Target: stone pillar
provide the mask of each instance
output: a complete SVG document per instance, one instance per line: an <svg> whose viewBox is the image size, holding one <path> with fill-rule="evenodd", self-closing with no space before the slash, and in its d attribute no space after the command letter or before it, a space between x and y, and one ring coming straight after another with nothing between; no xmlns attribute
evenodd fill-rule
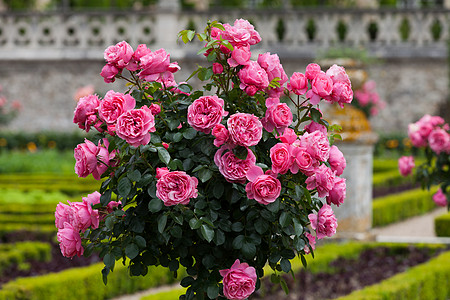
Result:
<svg viewBox="0 0 450 300"><path fill-rule="evenodd" d="M450 9L450 0L444 0L443 6L445 7L443 8Z"/></svg>
<svg viewBox="0 0 450 300"><path fill-rule="evenodd" d="M182 57L182 50L177 45L177 40L179 31L183 30L182 26L179 21L179 15L181 8L179 0L160 0L158 3L158 12L156 22L156 43L158 46L158 48L164 48L166 52L171 54L171 60L173 61Z"/></svg>

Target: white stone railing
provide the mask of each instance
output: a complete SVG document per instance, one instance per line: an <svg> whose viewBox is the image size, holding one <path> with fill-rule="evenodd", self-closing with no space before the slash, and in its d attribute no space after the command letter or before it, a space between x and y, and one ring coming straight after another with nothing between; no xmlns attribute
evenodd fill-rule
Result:
<svg viewBox="0 0 450 300"><path fill-rule="evenodd" d="M319 51L323 51L332 47L342 47L365 48L370 53L380 57L434 57L443 58L447 56L447 42L449 35L450 11L446 10L433 11L421 10L328 10L254 11L212 11L199 13L189 12L171 12L167 10L159 11L144 11L83 13L79 12L62 13L0 14L0 60L26 59L30 60L89 59L99 59L106 47L119 41L126 40L134 47L140 43L145 43L155 49L164 47L177 59L193 55L198 48L198 45L185 46L176 39L177 33L191 25L200 30L204 27L207 19L216 19L226 22L232 22L237 18L250 19L263 38L258 48L262 51L270 51L294 58L308 58L315 57ZM344 28L339 36L337 28L339 27Z"/></svg>

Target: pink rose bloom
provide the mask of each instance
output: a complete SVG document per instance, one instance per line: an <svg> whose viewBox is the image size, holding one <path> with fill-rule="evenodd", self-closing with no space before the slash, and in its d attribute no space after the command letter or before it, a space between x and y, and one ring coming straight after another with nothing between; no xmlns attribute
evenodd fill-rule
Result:
<svg viewBox="0 0 450 300"><path fill-rule="evenodd" d="M442 152L448 152L449 149L450 151L450 135L448 132L441 128L437 127L429 134L428 138L428 142L431 149L438 155Z"/></svg>
<svg viewBox="0 0 450 300"><path fill-rule="evenodd" d="M102 69L100 75L104 78L104 82L107 83L111 83L115 81L115 76L121 71L113 65L109 64L106 64Z"/></svg>
<svg viewBox="0 0 450 300"><path fill-rule="evenodd" d="M85 129L88 133L91 127L97 123L97 110L100 104L100 101L97 95L89 95L79 99L77 106L74 112L73 122L78 125L80 129Z"/></svg>
<svg viewBox="0 0 450 300"><path fill-rule="evenodd" d="M212 131L212 135L215 137L214 144L217 147L219 147L225 143L229 140L229 133L225 126L221 124L219 124L215 126Z"/></svg>
<svg viewBox="0 0 450 300"><path fill-rule="evenodd" d="M128 94L124 94L110 90L106 94L103 100L101 101L98 109L100 118L105 121L108 125L115 124L118 117L124 113L134 108L136 103L134 98Z"/></svg>
<svg viewBox="0 0 450 300"><path fill-rule="evenodd" d="M113 212L118 206L122 204L121 201L110 201L107 206L106 209L107 207L107 212L108 214Z"/></svg>
<svg viewBox="0 0 450 300"><path fill-rule="evenodd" d="M330 146L329 141L326 134L320 131L315 131L311 133L306 132L300 139L301 141L301 145L306 147L307 151L311 154L313 158L323 162L327 161L329 158L330 150Z"/></svg>
<svg viewBox="0 0 450 300"><path fill-rule="evenodd" d="M260 42L261 38L259 34L254 28L254 27L250 22L246 20L241 18L242 19L236 19L234 23L234 27L242 30L246 30L250 35L250 37L248 40L249 45L254 45Z"/></svg>
<svg viewBox="0 0 450 300"><path fill-rule="evenodd" d="M346 72L344 67L334 64L326 71L326 75L327 75L332 79L333 83L343 83L351 86L351 83L349 78Z"/></svg>
<svg viewBox="0 0 450 300"><path fill-rule="evenodd" d="M311 155L307 150L307 148L294 146L292 149L293 163L290 169L293 174L297 174L299 170L303 173L308 176L312 176L313 175L316 168L319 164L319 162L311 156Z"/></svg>
<svg viewBox="0 0 450 300"><path fill-rule="evenodd" d="M215 95L213 96L203 96L197 99L188 107L187 118L188 123L196 130L204 133L209 134L213 128L221 122L224 116L229 115L224 109L224 100Z"/></svg>
<svg viewBox="0 0 450 300"><path fill-rule="evenodd" d="M313 105L317 105L320 102L321 98L326 98L331 95L333 88L333 82L329 76L322 72L323 73L318 73L311 83L311 90L309 90L306 94L306 98L310 99L310 103Z"/></svg>
<svg viewBox="0 0 450 300"><path fill-rule="evenodd" d="M330 99L332 103L338 103L341 108L343 108L345 103L351 103L353 99L353 91L351 87L351 85L341 82L336 82L338 83L334 83L333 88L331 95L327 100Z"/></svg>
<svg viewBox="0 0 450 300"><path fill-rule="evenodd" d="M308 80L312 81L318 74L322 73L321 68L319 65L314 63L310 63L306 68L305 75Z"/></svg>
<svg viewBox="0 0 450 300"><path fill-rule="evenodd" d="M297 95L301 95L305 94L308 89L308 80L304 74L298 72L294 72L290 79L289 83L287 85L288 90Z"/></svg>
<svg viewBox="0 0 450 300"><path fill-rule="evenodd" d="M433 200L436 204L436 205L444 207L447 206L447 200L446 196L443 192L441 188L439 188L437 192L432 196Z"/></svg>
<svg viewBox="0 0 450 300"><path fill-rule="evenodd" d="M224 70L222 64L218 63L213 63L213 73L216 74L221 74L223 71Z"/></svg>
<svg viewBox="0 0 450 300"><path fill-rule="evenodd" d="M332 203L339 207L342 203L343 204L346 197L346 180L345 178L335 177L334 186L330 191L328 196L326 197L327 203L327 204L331 205L331 203Z"/></svg>
<svg viewBox="0 0 450 300"><path fill-rule="evenodd" d="M91 173L96 180L100 180L101 175L105 172L110 164L110 160L115 154L110 154L106 148L99 145L98 146L85 138L85 143L78 144L74 151L74 156L76 161L75 166L75 173L80 177L85 178Z"/></svg>
<svg viewBox="0 0 450 300"><path fill-rule="evenodd" d="M262 129L263 127L261 122L256 116L252 114L240 113L236 113L231 116L227 121L227 125L231 140L236 144L247 147L253 146L258 144L262 136Z"/></svg>
<svg viewBox="0 0 450 300"><path fill-rule="evenodd" d="M73 227L78 230L83 232L90 227L94 229L98 228L99 224L99 213L97 209L93 209L92 206L95 202L100 201L100 193L94 192L92 194L82 198L82 202L76 202L72 203L73 215L74 218L73 223Z"/></svg>
<svg viewBox="0 0 450 300"><path fill-rule="evenodd" d="M140 44L137 48L135 52L134 52L130 61L126 67L129 71L136 71L139 69L140 59L142 57L152 52L151 51L151 50L147 48L148 47L144 44Z"/></svg>
<svg viewBox="0 0 450 300"><path fill-rule="evenodd" d="M336 233L336 229L338 225L337 220L330 205L324 204L320 209L317 215L313 214L309 214L308 217L311 223L311 227L316 230L317 238L320 239L324 238L326 236L331 237Z"/></svg>
<svg viewBox="0 0 450 300"><path fill-rule="evenodd" d="M155 132L155 122L154 117L151 112L150 108L144 105L139 109L133 109L123 114L117 119L116 130L117 136L123 139L132 146L137 147L140 145L145 145L149 143L150 139L150 132Z"/></svg>
<svg viewBox="0 0 450 300"><path fill-rule="evenodd" d="M335 175L330 168L323 164L314 170L314 174L306 179L307 189L310 190L317 189L318 195L321 198L329 195L329 193L333 188L335 184Z"/></svg>
<svg viewBox="0 0 450 300"><path fill-rule="evenodd" d="M267 72L269 84L274 78L279 78L278 82L281 86L276 88L270 88L267 93L272 97L276 98L281 96L284 91L284 84L288 81L288 77L285 72L280 62L280 60L277 54L271 54L268 52L259 55L257 61L260 66Z"/></svg>
<svg viewBox="0 0 450 300"><path fill-rule="evenodd" d="M343 175L342 174L346 166L346 162L345 158L343 154L338 148L337 146L333 145L332 145L330 149L328 162L330 165L331 170L335 172L337 176Z"/></svg>
<svg viewBox="0 0 450 300"><path fill-rule="evenodd" d="M148 53L140 58L140 64L141 72L137 75L142 79L149 82L156 81L162 77L167 72L172 74L175 69L169 69L170 64L170 55L163 49L156 50L158 51Z"/></svg>
<svg viewBox="0 0 450 300"><path fill-rule="evenodd" d="M254 30L254 26L250 24L247 20L240 19L235 20L233 27L229 24L223 24L225 31L221 31L220 34L223 39L227 40L235 47L244 47L252 45L259 43L261 39L258 32Z"/></svg>
<svg viewBox="0 0 450 300"><path fill-rule="evenodd" d="M412 145L416 147L426 147L427 145L427 135L425 138L420 132L420 128L416 123L412 123L408 125L408 136L411 141Z"/></svg>
<svg viewBox="0 0 450 300"><path fill-rule="evenodd" d="M311 250L315 250L316 239L315 236L307 232L306 231L305 235L308 239L308 240L310 247L306 246L305 246L303 250L304 250L305 254L310 254L311 252Z"/></svg>
<svg viewBox="0 0 450 300"><path fill-rule="evenodd" d="M168 171L166 172L160 172L159 175L162 175L158 178L156 186L157 190L156 192L156 196L163 201L165 206L170 206L180 204L187 205L191 198L196 198L198 195L197 187L198 181L196 177L192 177L188 175L182 171L174 171L170 172Z"/></svg>
<svg viewBox="0 0 450 300"><path fill-rule="evenodd" d="M291 147L289 144L283 143L276 143L270 150L270 156L272 164L272 172L280 174L284 174L291 168L293 160L291 150L292 152Z"/></svg>
<svg viewBox="0 0 450 300"><path fill-rule="evenodd" d="M219 169L220 172L228 182L242 183L243 185L246 181L246 174L249 169L254 166L256 162L256 158L252 151L248 149L248 153L246 159L244 160L238 158L234 155L229 146L222 146L216 153L214 157L215 163Z"/></svg>
<svg viewBox="0 0 450 300"><path fill-rule="evenodd" d="M327 129L325 125L317 123L313 121L312 121L304 127L304 130L309 133L311 133L315 131L319 131L325 133L323 134L327 134Z"/></svg>
<svg viewBox="0 0 450 300"><path fill-rule="evenodd" d="M266 106L267 108L265 116L261 121L262 124L266 131L271 132L275 129L282 134L287 127L292 124L293 116L291 111L288 105L284 103L280 103L280 100L277 98L268 98L266 101Z"/></svg>
<svg viewBox="0 0 450 300"><path fill-rule="evenodd" d="M255 268L251 267L246 263L242 263L237 259L231 267L230 269L219 270L220 274L223 278L223 290L224 296L228 299L237 300L241 300L246 299L254 292L256 284L257 278L256 272Z"/></svg>
<svg viewBox="0 0 450 300"><path fill-rule="evenodd" d="M408 176L410 173L411 175L412 170L415 166L415 164L413 156L401 156L398 161L398 165L399 171L402 176Z"/></svg>
<svg viewBox="0 0 450 300"><path fill-rule="evenodd" d="M264 90L269 86L269 82L268 75L264 69L255 61L250 61L248 65L247 65L238 72L238 74L240 81L240 89L244 90L250 96L255 95L257 91Z"/></svg>
<svg viewBox="0 0 450 300"><path fill-rule="evenodd" d="M232 67L236 67L240 65L246 65L250 62L251 54L249 46L247 47L243 47L235 48L231 53L231 57L227 60L228 64ZM223 67L222 70L223 72Z"/></svg>
<svg viewBox="0 0 450 300"><path fill-rule="evenodd" d="M246 174L247 179L250 181L246 186L246 191L248 199L255 199L259 203L265 205L269 204L273 202L280 196L281 190L281 185L280 181L276 178L276 174L269 174L272 172L269 171L264 174L262 169L258 166L254 166L250 168Z"/></svg>
<svg viewBox="0 0 450 300"><path fill-rule="evenodd" d="M290 128L286 128L282 136L279 137L280 139L283 143L292 144L297 140L297 135L294 130Z"/></svg>
<svg viewBox="0 0 450 300"><path fill-rule="evenodd" d="M55 225L58 229L62 229L64 228L64 224L67 223L72 224L73 220L73 212L72 207L68 205L61 202L58 202L60 203L56 206L55 215Z"/></svg>
<svg viewBox="0 0 450 300"><path fill-rule="evenodd" d="M157 104L153 103L149 106L149 108L153 116L155 116L161 112L161 106Z"/></svg>
<svg viewBox="0 0 450 300"><path fill-rule="evenodd" d="M130 61L132 57L134 52L132 48L127 42L123 41L116 44L117 45L109 46L104 52L104 57L107 62L112 65L116 66L118 68L123 68L127 66L127 65Z"/></svg>
<svg viewBox="0 0 450 300"><path fill-rule="evenodd" d="M74 255L80 256L83 254L84 250L81 243L81 238L78 230L74 228L71 224L65 223L63 228L58 230L57 235L57 239L60 244L60 247L62 255L70 258L76 256Z"/></svg>

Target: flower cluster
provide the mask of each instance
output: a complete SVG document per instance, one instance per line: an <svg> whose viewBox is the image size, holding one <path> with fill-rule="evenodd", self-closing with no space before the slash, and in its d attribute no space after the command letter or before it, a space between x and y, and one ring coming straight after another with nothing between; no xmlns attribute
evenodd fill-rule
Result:
<svg viewBox="0 0 450 300"><path fill-rule="evenodd" d="M415 123L409 124L408 129L408 136L411 142L414 147L424 149L426 162L421 165L416 167L414 157L412 156L403 156L399 158L398 163L399 170L402 176L409 176L415 169L416 180L422 182L422 186L428 188L432 185L438 185L440 186L437 192L433 197L434 202L440 206L445 206L450 205L450 180L449 182L450 174L450 125L442 118L438 116L433 116L426 114L420 120Z"/></svg>
<svg viewBox="0 0 450 300"><path fill-rule="evenodd" d="M8 101L6 97L5 96L1 94L2 90L2 88L0 85L0 125L5 125L7 124L15 118L22 107L22 104L17 100L12 101L10 105L8 105Z"/></svg>
<svg viewBox="0 0 450 300"><path fill-rule="evenodd" d="M366 117L374 116L378 114L380 110L381 110L387 105L384 101L380 99L380 97L376 89L376 82L372 80L364 82L361 88L354 92L354 98L352 104L353 105L361 109L365 113Z"/></svg>
<svg viewBox="0 0 450 300"><path fill-rule="evenodd" d="M196 37L207 44L199 53L205 55L211 66L198 68L193 74L206 83L203 90L194 90L186 83L176 83L173 74L181 67L172 62L164 49L153 51L141 44L135 50L124 41L107 48L104 55L106 63L100 74L107 83L120 79L128 80L128 90L124 93L108 91L104 97L92 94L80 98L74 113L74 123L87 132L93 128L99 133L95 141L86 140L75 148L75 171L81 178L91 174L97 180L104 179L100 191L90 195L79 203L59 204L55 216L62 253L68 257L99 252L105 264L103 274L105 282L116 261L123 258L132 275L146 275L149 265L161 265L175 272L182 264L189 274L180 283L187 288L186 300L201 295L213 299L221 295L229 299L245 299L258 288L267 262L274 271L279 282L283 280L278 271L290 272L290 260L297 255L304 256L314 251L316 240L336 234L337 223L331 205L342 205L346 192L345 178L341 178L346 162L342 152L333 144L336 126L331 125L323 118L319 106L322 101L343 105L352 101L351 83L343 67L334 65L324 72L318 64L310 64L304 73L297 72L288 78L276 54L263 53L253 61L251 47L261 41L260 35L248 21L239 18L233 25L210 22L203 33L183 30L179 35L186 43Z"/></svg>

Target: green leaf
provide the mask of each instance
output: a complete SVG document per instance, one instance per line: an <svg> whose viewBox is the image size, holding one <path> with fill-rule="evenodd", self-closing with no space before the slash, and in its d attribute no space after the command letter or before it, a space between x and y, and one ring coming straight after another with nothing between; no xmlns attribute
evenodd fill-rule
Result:
<svg viewBox="0 0 450 300"><path fill-rule="evenodd" d="M244 228L243 224L240 222L235 222L237 223L233 223L231 227L232 230L236 232L241 232Z"/></svg>
<svg viewBox="0 0 450 300"><path fill-rule="evenodd" d="M150 212L154 213L158 212L162 209L163 203L160 199L156 198L155 198L151 200L148 205L148 208Z"/></svg>
<svg viewBox="0 0 450 300"><path fill-rule="evenodd" d="M245 240L245 236L244 235L240 235L238 236L233 240L232 244L233 248L237 250L241 249L243 245Z"/></svg>
<svg viewBox="0 0 450 300"><path fill-rule="evenodd" d="M158 156L159 158L163 163L167 165L169 162L171 158L169 152L163 147L157 147L158 152Z"/></svg>
<svg viewBox="0 0 450 300"><path fill-rule="evenodd" d="M126 177L124 177L120 179L117 186L119 195L120 195L125 198L127 197L131 190L132 184L128 178Z"/></svg>
<svg viewBox="0 0 450 300"><path fill-rule="evenodd" d="M195 36L195 31L191 30L188 30L186 34L187 37L189 41L192 41Z"/></svg>
<svg viewBox="0 0 450 300"><path fill-rule="evenodd" d="M130 244L128 244L125 249L125 254L128 258L133 259L139 254L139 248L136 244L132 243Z"/></svg>
<svg viewBox="0 0 450 300"><path fill-rule="evenodd" d="M105 266L102 270L101 272L102 274L102 279L105 286L107 285L107 277L110 271L110 269Z"/></svg>
<svg viewBox="0 0 450 300"><path fill-rule="evenodd" d="M285 280L281 277L280 280L280 284L282 288L286 295L290 294L289 293L289 289Z"/></svg>
<svg viewBox="0 0 450 300"><path fill-rule="evenodd" d="M183 278L180 283L181 286L183 287L187 287L191 285L195 282L195 279L193 277L189 276L188 276L184 278Z"/></svg>
<svg viewBox="0 0 450 300"><path fill-rule="evenodd" d="M167 123L170 130L174 130L175 129L180 125L180 121L177 119L170 119L172 120L168 120Z"/></svg>
<svg viewBox="0 0 450 300"><path fill-rule="evenodd" d="M277 213L279 211L280 207L280 201L281 200L277 199L275 201L267 205L266 207L269 211L273 213Z"/></svg>
<svg viewBox="0 0 450 300"><path fill-rule="evenodd" d="M183 237L183 233L182 229L178 226L177 226L170 228L170 233L173 237L177 238L181 238Z"/></svg>
<svg viewBox="0 0 450 300"><path fill-rule="evenodd" d="M215 284L213 285L209 285L207 288L207 294L208 298L212 299L216 299L218 297L219 293L219 286Z"/></svg>
<svg viewBox="0 0 450 300"><path fill-rule="evenodd" d="M304 268L307 268L307 262L303 254L300 255L300 256L302 264L303 264Z"/></svg>
<svg viewBox="0 0 450 300"><path fill-rule="evenodd" d="M192 218L189 222L189 226L190 224L191 229L195 230L200 228L203 222L201 220L194 217L195 218Z"/></svg>
<svg viewBox="0 0 450 300"><path fill-rule="evenodd" d="M214 237L214 230L206 224L202 224L200 229L201 231L202 236L209 242L211 242Z"/></svg>
<svg viewBox="0 0 450 300"><path fill-rule="evenodd" d="M173 260L171 261L170 261L168 266L171 272L173 272L177 271L179 267L179 263L178 260Z"/></svg>
<svg viewBox="0 0 450 300"><path fill-rule="evenodd" d="M276 284L280 283L280 276L274 273L272 274L271 275L270 279L272 283Z"/></svg>
<svg viewBox="0 0 450 300"><path fill-rule="evenodd" d="M256 245L250 242L244 242L244 243L241 250L244 255L247 259L251 259L255 256L256 252Z"/></svg>
<svg viewBox="0 0 450 300"><path fill-rule="evenodd" d="M157 221L158 225L158 231L161 233L163 233L167 223L167 215L164 214L159 216Z"/></svg>
<svg viewBox="0 0 450 300"><path fill-rule="evenodd" d="M112 190L106 190L100 197L100 203L104 206L106 206L111 200L111 196Z"/></svg>
<svg viewBox="0 0 450 300"><path fill-rule="evenodd" d="M141 237L143 236L136 235L138 236L135 236L134 240L136 244L140 248L145 248L146 246L146 242L145 238Z"/></svg>
<svg viewBox="0 0 450 300"><path fill-rule="evenodd" d="M210 169L206 168L205 168L201 170L197 173L198 177L202 182L206 182L207 181L212 177L213 173Z"/></svg>
<svg viewBox="0 0 450 300"><path fill-rule="evenodd" d="M255 228L256 232L262 235L263 234L267 231L269 227L269 223L263 218L258 218L255 222Z"/></svg>
<svg viewBox="0 0 450 300"><path fill-rule="evenodd" d="M103 262L108 269L114 269L115 263L116 262L114 254L108 253L103 257Z"/></svg>
<svg viewBox="0 0 450 300"><path fill-rule="evenodd" d="M303 232L303 227L299 221L295 218L293 220L294 225L294 229L296 236L301 236Z"/></svg>
<svg viewBox="0 0 450 300"><path fill-rule="evenodd" d="M127 174L127 177L132 181L137 182L141 180L141 174L139 170L134 170L134 171Z"/></svg>
<svg viewBox="0 0 450 300"><path fill-rule="evenodd" d="M282 227L286 227L290 224L291 220L291 218L290 214L284 211L283 211L280 216L279 221L279 222Z"/></svg>
<svg viewBox="0 0 450 300"><path fill-rule="evenodd" d="M192 172L196 172L202 169L208 167L205 165L199 165L193 169Z"/></svg>
<svg viewBox="0 0 450 300"><path fill-rule="evenodd" d="M180 215L174 213L172 214L171 215L172 218L177 224L182 225L183 225L183 217L184 216Z"/></svg>
<svg viewBox="0 0 450 300"><path fill-rule="evenodd" d="M193 139L197 135L197 131L193 128L189 127L191 128L187 128L183 133L183 137L189 140Z"/></svg>
<svg viewBox="0 0 450 300"><path fill-rule="evenodd" d="M289 273L289 272L291 269L291 264L289 260L285 258L283 258L282 260L281 258L280 265L282 269L285 273Z"/></svg>
<svg viewBox="0 0 450 300"><path fill-rule="evenodd" d="M110 216L106 218L105 223L106 228L111 231L113 229L114 225L115 221L114 223L114 217L112 216Z"/></svg>
<svg viewBox="0 0 450 300"><path fill-rule="evenodd" d="M310 113L311 118L314 122L319 123L320 123L320 118L321 120L322 115L320 111L314 108L311 108Z"/></svg>
<svg viewBox="0 0 450 300"><path fill-rule="evenodd" d="M142 91L138 89L134 90L131 94L131 95L138 103L142 101L143 95L143 91Z"/></svg>
<svg viewBox="0 0 450 300"><path fill-rule="evenodd" d="M221 199L222 196L224 192L224 187L222 183L216 183L213 190L213 194L216 199Z"/></svg>

